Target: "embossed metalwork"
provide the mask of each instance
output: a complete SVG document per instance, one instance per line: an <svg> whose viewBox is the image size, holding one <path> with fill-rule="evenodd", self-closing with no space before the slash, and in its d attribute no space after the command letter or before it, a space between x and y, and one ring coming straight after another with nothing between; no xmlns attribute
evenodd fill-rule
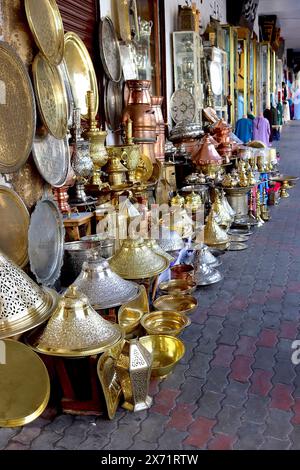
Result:
<svg viewBox="0 0 300 470"><path fill-rule="evenodd" d="M57 139L50 134L46 134L44 135L36 135L34 142L32 151L35 163L39 172L46 182L48 182L51 186L59 188L63 186L66 182L68 175L70 163L70 152L67 138L61 139Z"/></svg>
<svg viewBox="0 0 300 470"><path fill-rule="evenodd" d="M196 112L196 104L193 95L184 89L180 89L175 91L171 98L170 104L171 116L176 124L182 121L186 121L193 122Z"/></svg>
<svg viewBox="0 0 300 470"><path fill-rule="evenodd" d="M95 253L82 265L82 270L79 276L73 284L79 288L77 289L88 297L91 304L96 310L112 308L121 305L134 299L139 294L139 286L134 283L123 279L111 270L109 263L105 260L101 259L97 253Z"/></svg>
<svg viewBox="0 0 300 470"><path fill-rule="evenodd" d="M3 229L0 232L0 250L2 250L5 255L21 267L24 267L28 262L28 231L30 218L26 206L16 192L5 186L0 186L0 218Z"/></svg>
<svg viewBox="0 0 300 470"><path fill-rule="evenodd" d="M0 80L1 91L0 96L0 173L10 173L18 171L27 160L31 150L36 127L36 111L34 95L30 79L27 71L23 63L12 47L4 42L0 42L0 61L1 65Z"/></svg>
<svg viewBox="0 0 300 470"><path fill-rule="evenodd" d="M64 32L62 20L59 9L55 0L25 0L25 9L29 25L36 43L40 50L50 63L54 65L60 64L63 58L64 48Z"/></svg>
<svg viewBox="0 0 300 470"><path fill-rule="evenodd" d="M95 106L93 110L94 119L98 111L99 97L97 79L94 67L88 51L85 45L78 35L72 32L67 32L65 35L65 47L64 58L66 65L74 101L75 108L80 108L82 117L87 120L88 116L88 109L86 99L87 91L93 91L95 99Z"/></svg>
<svg viewBox="0 0 300 470"><path fill-rule="evenodd" d="M28 236L29 242L28 247L30 264L31 270L39 283L50 287L54 285L59 278L63 261L64 245L64 238L65 232L62 217L57 205L53 200L46 196L38 202L33 213L32 212Z"/></svg>
<svg viewBox="0 0 300 470"><path fill-rule="evenodd" d="M50 396L50 382L47 370L42 360L29 348L20 342L12 340L5 340L4 342L6 359L5 364L1 364L0 371L1 395L0 398L0 427L15 427L22 426L31 422L40 416L46 407Z"/></svg>
<svg viewBox="0 0 300 470"><path fill-rule="evenodd" d="M0 339L20 334L33 328L44 322L48 319L56 305L57 301L57 296L54 291L40 287L33 281L18 267L0 252Z"/></svg>
<svg viewBox="0 0 300 470"><path fill-rule="evenodd" d="M118 41L112 20L108 16L101 19L99 27L99 43L100 55L104 70L109 79L115 82L119 82L121 80L122 72L120 49Z"/></svg>
<svg viewBox="0 0 300 470"><path fill-rule="evenodd" d="M46 59L39 53L35 58L32 66L34 86L38 105L42 120L46 128L52 135L58 139L62 139L67 135L68 113L68 101L64 83L61 74L57 68L46 61Z"/></svg>
<svg viewBox="0 0 300 470"><path fill-rule="evenodd" d="M109 351L104 353L99 359L97 366L97 373L99 378L106 403L108 415L109 419L113 419L115 415L121 398L122 392L121 386L118 380L115 365L115 358L111 349ZM123 346L122 341L118 345L113 348L115 356L118 356Z"/></svg>
<svg viewBox="0 0 300 470"><path fill-rule="evenodd" d="M86 296L78 292L76 287L70 287L61 298L57 307L44 329L40 328L25 336L25 342L33 348L37 352L48 355L67 357L83 357L98 354L107 350L118 343L122 338L122 331L118 325L110 323L99 315L96 311L92 309Z"/></svg>
<svg viewBox="0 0 300 470"><path fill-rule="evenodd" d="M62 271L61 280L63 285L67 286L73 283L80 274L84 263L89 257L92 253L96 253L100 258L102 250L102 246L101 241L97 239L82 240L73 242L68 242L64 244L64 261Z"/></svg>

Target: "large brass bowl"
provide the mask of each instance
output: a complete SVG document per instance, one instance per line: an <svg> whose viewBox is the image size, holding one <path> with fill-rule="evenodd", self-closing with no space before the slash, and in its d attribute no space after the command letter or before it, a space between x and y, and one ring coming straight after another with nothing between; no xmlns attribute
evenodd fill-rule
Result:
<svg viewBox="0 0 300 470"><path fill-rule="evenodd" d="M178 336L185 328L191 324L190 319L184 314L168 311L155 311L157 312L152 312L144 316L141 320L141 324L146 331L148 335L161 335Z"/></svg>
<svg viewBox="0 0 300 470"><path fill-rule="evenodd" d="M139 309L133 308L126 306L120 308L118 315L118 322L125 334L129 334L136 330L138 326L143 315L143 311Z"/></svg>
<svg viewBox="0 0 300 470"><path fill-rule="evenodd" d="M159 335L150 335L139 338L139 340L144 347L152 354L153 358L151 376L155 377L159 377L163 378L170 374L177 363L181 360L185 353L185 347L183 342L179 339L173 336Z"/></svg>
<svg viewBox="0 0 300 470"><path fill-rule="evenodd" d="M183 279L175 279L167 282L163 282L159 284L159 290L165 294L174 295L189 295L195 292L197 286L195 282Z"/></svg>
<svg viewBox="0 0 300 470"><path fill-rule="evenodd" d="M155 310L162 311L171 311L183 314L190 314L194 312L198 306L198 302L196 298L190 295L165 295L156 299L153 304Z"/></svg>

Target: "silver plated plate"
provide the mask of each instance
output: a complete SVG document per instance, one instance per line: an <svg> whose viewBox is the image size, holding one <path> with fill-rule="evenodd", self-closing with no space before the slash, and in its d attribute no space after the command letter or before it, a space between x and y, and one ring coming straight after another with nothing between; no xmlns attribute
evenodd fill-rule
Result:
<svg viewBox="0 0 300 470"><path fill-rule="evenodd" d="M28 234L29 238L28 242L30 266L32 272L35 276L38 282L51 288L59 278L63 261L65 229L64 229L63 220L57 205L53 200L46 196L37 203L31 218L30 225Z"/></svg>
<svg viewBox="0 0 300 470"><path fill-rule="evenodd" d="M171 116L173 120L176 124L182 121L186 121L193 122L195 117L196 111L196 104L194 96L185 89L177 89L173 94L171 98L170 105Z"/></svg>
<svg viewBox="0 0 300 470"><path fill-rule="evenodd" d="M65 183L68 175L70 164L70 152L67 138L59 140L54 137L50 134L47 134L42 136L36 135L34 142L32 151L36 166L39 172L46 182L55 187L62 187Z"/></svg>
<svg viewBox="0 0 300 470"><path fill-rule="evenodd" d="M244 235L233 234L235 235L230 235L230 241L233 242L247 242L249 240L248 236Z"/></svg>
<svg viewBox="0 0 300 470"><path fill-rule="evenodd" d="M249 237L249 236L253 234L253 232L246 229L245 230L241 229L230 229L228 232L229 235L241 235Z"/></svg>
<svg viewBox="0 0 300 470"><path fill-rule="evenodd" d="M122 119L123 103L123 81L118 83L114 82L110 80L107 84L105 91L105 96L104 100L106 121L108 126L111 130L116 131L120 128Z"/></svg>
<svg viewBox="0 0 300 470"><path fill-rule="evenodd" d="M235 242L231 242L229 247L228 250L229 251L242 251L248 249L248 246L244 243Z"/></svg>
<svg viewBox="0 0 300 470"><path fill-rule="evenodd" d="M120 51L119 43L116 34L112 21L109 17L105 17L100 20L99 31L99 43L100 55L104 70L109 79L115 82L120 82L122 74L122 69Z"/></svg>

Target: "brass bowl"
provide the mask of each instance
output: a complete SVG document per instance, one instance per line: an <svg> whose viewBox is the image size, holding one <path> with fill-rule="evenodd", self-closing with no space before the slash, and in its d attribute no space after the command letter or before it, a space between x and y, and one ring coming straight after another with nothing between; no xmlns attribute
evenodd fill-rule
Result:
<svg viewBox="0 0 300 470"><path fill-rule="evenodd" d="M181 360L185 353L185 347L183 342L179 339L173 336L159 335L150 335L139 338L139 340L144 347L152 354L153 358L151 377L159 377L163 378L170 374L177 363Z"/></svg>
<svg viewBox="0 0 300 470"><path fill-rule="evenodd" d="M195 282L183 279L173 279L173 280L166 282L162 282L159 286L159 290L165 294L170 295L189 295L195 292L197 286Z"/></svg>
<svg viewBox="0 0 300 470"><path fill-rule="evenodd" d="M185 328L191 324L190 319L184 314L179 313L170 311L156 311L148 314L144 316L141 320L141 324L146 331L148 335L161 335L178 336Z"/></svg>
<svg viewBox="0 0 300 470"><path fill-rule="evenodd" d="M136 329L139 325L141 319L143 315L143 311L135 308L125 307L121 307L118 314L118 322L120 327L121 327L125 334L129 334L136 330Z"/></svg>
<svg viewBox="0 0 300 470"><path fill-rule="evenodd" d="M162 311L174 311L178 313L185 314L190 314L194 312L198 306L198 302L196 298L190 295L163 295L155 300L153 304L155 310Z"/></svg>

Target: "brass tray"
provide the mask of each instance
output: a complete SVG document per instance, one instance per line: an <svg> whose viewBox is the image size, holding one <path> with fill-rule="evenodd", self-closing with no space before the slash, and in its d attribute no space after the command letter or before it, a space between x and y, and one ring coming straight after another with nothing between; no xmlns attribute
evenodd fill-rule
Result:
<svg viewBox="0 0 300 470"><path fill-rule="evenodd" d="M121 398L122 392L121 386L118 381L115 366L115 360L112 356L111 352L105 352L99 359L97 366L97 371L98 375L102 388L104 396L106 403L108 414L109 419L113 419L116 413ZM117 348L121 352L123 346L123 342L120 342L114 349L114 354L119 355L115 353Z"/></svg>
<svg viewBox="0 0 300 470"><path fill-rule="evenodd" d="M31 218L28 235L28 247L30 264L31 270L35 276L38 282L51 288L59 278L63 262L64 246L64 238L65 232L61 214L55 202L51 198L43 197L37 204Z"/></svg>
<svg viewBox="0 0 300 470"><path fill-rule="evenodd" d="M141 154L139 163L135 173L136 180L143 183L147 182L151 177L153 173L153 165L150 159L147 155L143 154Z"/></svg>
<svg viewBox="0 0 300 470"><path fill-rule="evenodd" d="M68 175L70 164L70 152L67 138L61 139L57 139L50 134L46 134L44 135L36 135L33 146L32 152L36 166L40 174L48 184L54 187L62 187L65 183Z"/></svg>
<svg viewBox="0 0 300 470"><path fill-rule="evenodd" d="M63 59L64 45L64 30L62 20L59 9L55 0L25 0L25 9L28 22L35 41L39 49L50 63L57 66Z"/></svg>
<svg viewBox="0 0 300 470"><path fill-rule="evenodd" d="M61 74L65 87L67 97L68 107L68 127L71 128L73 124L74 99L72 91L69 77L68 72L65 61L64 59L59 66L59 70Z"/></svg>
<svg viewBox="0 0 300 470"><path fill-rule="evenodd" d="M10 173L18 171L26 162L31 151L34 136L36 127L36 111L34 95L30 79L27 71L23 63L12 47L4 42L0 42L0 149L0 173Z"/></svg>
<svg viewBox="0 0 300 470"><path fill-rule="evenodd" d="M0 186L0 219L2 227L0 231L0 250L9 258L22 268L25 267L28 262L28 232L30 217L26 206L16 192L5 186Z"/></svg>
<svg viewBox="0 0 300 470"><path fill-rule="evenodd" d="M22 426L33 421L41 415L46 408L50 395L50 382L47 370L43 362L35 352L22 343L11 340L4 340L0 346L4 344L5 358L5 363L0 365L0 381L1 385L0 404L0 427L15 427Z"/></svg>
<svg viewBox="0 0 300 470"><path fill-rule="evenodd" d="M115 82L120 82L122 74L122 69L120 51L119 43L116 34L112 21L109 17L105 17L100 20L99 29L99 43L100 55L104 70L109 79Z"/></svg>
<svg viewBox="0 0 300 470"><path fill-rule="evenodd" d="M97 80L93 64L91 58L87 49L83 42L78 35L72 32L67 32L64 39L65 43L65 48L64 57L70 82L75 107L80 108L82 118L88 119L88 110L86 100L87 91L91 91L94 93L95 103L95 107L93 110L94 118L98 112L99 98Z"/></svg>
<svg viewBox="0 0 300 470"><path fill-rule="evenodd" d="M35 57L32 68L33 70L33 78L37 101L42 120L48 131L57 139L62 139L66 136L68 120L68 104L66 92L62 77L57 67L53 66L45 60L40 53Z"/></svg>
<svg viewBox="0 0 300 470"><path fill-rule="evenodd" d="M123 83L116 83L110 80L107 84L105 91L105 97L104 101L105 109L106 123L107 121L108 126L111 130L116 131L121 127L122 116L123 106Z"/></svg>

